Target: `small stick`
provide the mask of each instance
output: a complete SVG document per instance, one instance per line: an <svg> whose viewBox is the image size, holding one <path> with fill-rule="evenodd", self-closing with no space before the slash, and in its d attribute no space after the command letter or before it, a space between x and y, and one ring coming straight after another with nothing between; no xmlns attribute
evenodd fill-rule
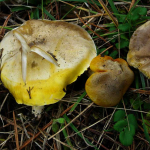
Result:
<svg viewBox="0 0 150 150"><path fill-rule="evenodd" d="M31 141L38 137L41 133L42 132L39 132L35 135L34 135L29 139L25 142L24 143L20 148L19 150L21 150L22 149L30 143L33 142ZM61 113L60 118L62 116L72 108L74 104L72 105L63 112ZM43 131L51 125L52 125L52 121L49 122L49 123L44 126L41 130Z"/></svg>
<svg viewBox="0 0 150 150"><path fill-rule="evenodd" d="M56 136L58 134L62 131L72 123L80 116L89 108L94 104L93 102L85 108L82 112L73 119L65 126L56 133L47 139L49 140Z"/></svg>
<svg viewBox="0 0 150 150"><path fill-rule="evenodd" d="M101 55L108 50L114 46L112 45L110 46L100 53L99 55Z"/></svg>
<svg viewBox="0 0 150 150"><path fill-rule="evenodd" d="M15 134L16 146L17 150L19 150L19 146L18 135L17 127L15 115L14 111L13 110L13 114L14 126Z"/></svg>
<svg viewBox="0 0 150 150"><path fill-rule="evenodd" d="M3 37L5 33L5 29L3 27L7 27L5 26L7 25L9 18L10 20L11 14L9 14L4 23L2 29L1 27L0 34L1 38L0 36L1 39Z"/></svg>
<svg viewBox="0 0 150 150"><path fill-rule="evenodd" d="M75 14L86 27L96 35L102 40L105 42L108 42L106 40L94 31L87 25L85 24L83 20L77 13L77 12L74 11ZM109 43L108 43L109 45L111 44Z"/></svg>
<svg viewBox="0 0 150 150"><path fill-rule="evenodd" d="M129 10L130 11L133 6L135 2L135 0L132 0Z"/></svg>

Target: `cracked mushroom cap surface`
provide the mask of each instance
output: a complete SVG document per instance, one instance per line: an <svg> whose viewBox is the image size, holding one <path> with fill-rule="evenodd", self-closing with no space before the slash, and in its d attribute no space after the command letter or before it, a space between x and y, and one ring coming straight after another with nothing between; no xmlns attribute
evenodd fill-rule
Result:
<svg viewBox="0 0 150 150"><path fill-rule="evenodd" d="M50 104L57 102L63 98L66 94L65 90L67 85L73 82L88 68L91 61L96 55L96 50L95 45L89 34L85 30L80 27L76 25L60 21L36 20L29 20L19 27L7 33L3 39L0 44L0 48L2 53L1 60L2 58L1 69L1 79L4 85L10 92L14 97L19 104L24 104L32 106L40 106Z"/></svg>
<svg viewBox="0 0 150 150"><path fill-rule="evenodd" d="M100 55L96 57L91 61L90 68L94 73L90 76L86 82L85 87L87 94L94 103L103 107L107 107L114 106L118 104L129 87L133 81L134 77L134 75L133 73L128 66L127 62L124 60L120 58L116 59L111 58L110 56L106 56L102 57Z"/></svg>
<svg viewBox="0 0 150 150"><path fill-rule="evenodd" d="M129 51L127 55L127 61L129 64L129 65L134 67L135 68L139 69L143 74L149 78L150 78L150 21L147 22L138 28L137 29L133 34L130 40L129 49Z"/></svg>

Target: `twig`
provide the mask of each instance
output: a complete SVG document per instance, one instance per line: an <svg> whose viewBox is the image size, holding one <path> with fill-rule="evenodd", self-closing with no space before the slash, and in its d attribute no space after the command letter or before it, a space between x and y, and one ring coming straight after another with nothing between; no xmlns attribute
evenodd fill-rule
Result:
<svg viewBox="0 0 150 150"><path fill-rule="evenodd" d="M85 26L96 35L105 42L108 42L106 40L94 31L87 25L85 24L83 20L77 13L77 12L74 11L74 12L76 15ZM109 43L108 43L109 45L111 44Z"/></svg>
<svg viewBox="0 0 150 150"><path fill-rule="evenodd" d="M94 6L89 2L89 0L87 0L93 9L95 9L97 12L102 13L101 9L98 7L93 0L92 1L93 2ZM94 6L96 6L94 7Z"/></svg>
<svg viewBox="0 0 150 150"><path fill-rule="evenodd" d="M31 138L30 137L28 134L23 121L22 114L21 112L20 114L17 115L20 116L20 120L21 120L24 131L27 137L27 138Z"/></svg>
<svg viewBox="0 0 150 150"><path fill-rule="evenodd" d="M100 55L101 55L108 50L113 47L113 46L114 45L110 46L100 53Z"/></svg>
<svg viewBox="0 0 150 150"><path fill-rule="evenodd" d="M59 14L58 4L56 0L55 1L55 3L56 7L55 5L56 9L56 13L57 11L56 15L56 19L59 20L60 19Z"/></svg>
<svg viewBox="0 0 150 150"><path fill-rule="evenodd" d="M31 138L24 142L24 143L20 148L20 150L22 149L30 143L33 142L31 141L38 137L41 133L41 131L43 131L49 127L51 124L52 126L52 121L51 121L43 127L40 132L39 132L35 135L31 137ZM66 110L62 113L61 114L60 116L64 114L71 109L72 108L74 104L72 105ZM65 112L65 113L64 113L64 112Z"/></svg>
<svg viewBox="0 0 150 150"><path fill-rule="evenodd" d="M12 14L8 15L8 16L5 21L3 25L3 26L0 31L0 38L2 39L5 33L5 29L3 27L6 27L7 24L9 19L10 19L11 15Z"/></svg>
<svg viewBox="0 0 150 150"><path fill-rule="evenodd" d="M77 6L71 4L64 1L58 0L61 2L71 6L76 8L77 9L83 10L84 11L89 12L89 9L84 8Z"/></svg>
<svg viewBox="0 0 150 150"><path fill-rule="evenodd" d="M77 116L69 122L69 123L56 133L47 139L50 140L51 139L62 131L72 123L80 116L89 108L93 105L93 102L88 106Z"/></svg>
<svg viewBox="0 0 150 150"><path fill-rule="evenodd" d="M17 127L15 115L14 111L13 110L13 114L14 126L15 134L16 146L17 150L19 150L19 146L18 135Z"/></svg>
<svg viewBox="0 0 150 150"><path fill-rule="evenodd" d="M108 15L106 13L104 14L99 13L95 15L85 16L87 17L82 17L82 19L86 19L90 18L103 16ZM78 18L75 18L71 19L64 19L61 21L74 21L80 19Z"/></svg>
<svg viewBox="0 0 150 150"><path fill-rule="evenodd" d="M109 119L107 123L106 121L106 124L103 129L102 133L99 138L98 140L98 144L99 143L102 137L105 132L104 129L105 131L108 126L116 110L116 107L111 115L110 119ZM99 148L100 148L100 147L99 146Z"/></svg>
<svg viewBox="0 0 150 150"><path fill-rule="evenodd" d="M65 111L60 114L60 116L62 116L72 108L75 104L72 104L72 105L68 107Z"/></svg>
<svg viewBox="0 0 150 150"><path fill-rule="evenodd" d="M86 130L92 127L101 122L110 116L110 115L107 116L101 119L89 126L84 128L81 130L67 137L71 137Z"/></svg>
<svg viewBox="0 0 150 150"><path fill-rule="evenodd" d="M146 95L150 95L150 90L144 90L138 89L130 88L131 92L136 93L145 94Z"/></svg>
<svg viewBox="0 0 150 150"><path fill-rule="evenodd" d="M106 6L102 0L98 0L100 4L101 4L103 8L111 19L112 20L116 27L118 27L118 23L116 19L114 18L112 14Z"/></svg>
<svg viewBox="0 0 150 150"><path fill-rule="evenodd" d="M135 2L135 0L132 0L131 5L130 3L129 12L133 6Z"/></svg>
<svg viewBox="0 0 150 150"><path fill-rule="evenodd" d="M9 94L8 92L4 99L0 107L0 113L5 102L6 101Z"/></svg>
<svg viewBox="0 0 150 150"><path fill-rule="evenodd" d="M38 132L37 134L31 137L31 138L24 142L24 143L20 148L19 150L21 150L22 149L30 143L33 142L31 141L38 137L41 133L42 132ZM52 121L51 121L47 124L41 129L42 131L49 127L51 124L52 126Z"/></svg>
<svg viewBox="0 0 150 150"><path fill-rule="evenodd" d="M1 111L5 102L6 101L9 94L9 92L4 99L0 107L0 113ZM4 124L1 114L0 114L0 118L2 122L4 128Z"/></svg>

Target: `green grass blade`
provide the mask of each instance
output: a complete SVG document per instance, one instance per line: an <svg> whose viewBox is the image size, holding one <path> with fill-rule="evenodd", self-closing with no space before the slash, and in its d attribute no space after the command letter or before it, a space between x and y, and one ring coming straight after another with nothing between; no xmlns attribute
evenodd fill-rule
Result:
<svg viewBox="0 0 150 150"><path fill-rule="evenodd" d="M141 111L141 116L143 124L144 132L144 134L148 142L150 143L150 137L148 132L148 128L147 130L144 119L142 112ZM140 110L142 110L141 107L140 105Z"/></svg>
<svg viewBox="0 0 150 150"><path fill-rule="evenodd" d="M12 13L13 12L18 11L31 9L29 7L25 6L16 6L18 7L11 8Z"/></svg>
<svg viewBox="0 0 150 150"><path fill-rule="evenodd" d="M52 20L57 20L45 9L47 8L43 7L41 5L37 7L37 8L41 9L43 12L44 13ZM44 10L42 10L42 9L43 9Z"/></svg>
<svg viewBox="0 0 150 150"><path fill-rule="evenodd" d="M150 137L147 129L145 123L144 118L142 112L141 112L141 115L143 126L145 136L149 143L150 143ZM140 112L141 110L142 111L141 104L140 107ZM139 94L138 95L139 97ZM139 99L140 101L140 98Z"/></svg>
<svg viewBox="0 0 150 150"><path fill-rule="evenodd" d="M81 101L86 94L86 92L84 92L79 98L72 108L71 107L70 113L74 111L74 110Z"/></svg>
<svg viewBox="0 0 150 150"><path fill-rule="evenodd" d="M39 9L37 8L32 12L31 13L30 18L33 19L39 19L40 18L39 13Z"/></svg>
<svg viewBox="0 0 150 150"><path fill-rule="evenodd" d="M88 139L82 136L82 135L75 126L71 123L70 126L78 135L79 136L87 142L90 146L95 148L97 150L99 149L93 145ZM66 114L64 115L63 116L67 122L68 124L70 121L70 120L67 116Z"/></svg>
<svg viewBox="0 0 150 150"><path fill-rule="evenodd" d="M128 13L126 18L130 18L128 17L132 14L131 13L135 7L139 2L141 0L137 0L133 6L130 10L129 13ZM128 20L131 21L131 18Z"/></svg>
<svg viewBox="0 0 150 150"><path fill-rule="evenodd" d="M69 146L73 147L72 143L71 142L69 137L68 139L68 135L66 129L65 129L62 131L65 138ZM64 128L64 125L61 125L61 128Z"/></svg>
<svg viewBox="0 0 150 150"><path fill-rule="evenodd" d="M76 8L76 6L72 8L59 20L63 20L72 10Z"/></svg>
<svg viewBox="0 0 150 150"><path fill-rule="evenodd" d="M109 3L114 13L119 14L119 13L116 7L115 6L113 1L112 0L108 0Z"/></svg>
<svg viewBox="0 0 150 150"><path fill-rule="evenodd" d="M43 6L43 11L50 19L55 20L57 20L46 10Z"/></svg>
<svg viewBox="0 0 150 150"><path fill-rule="evenodd" d="M5 29L12 30L13 28L8 27L4 27L0 26L0 29L4 28Z"/></svg>

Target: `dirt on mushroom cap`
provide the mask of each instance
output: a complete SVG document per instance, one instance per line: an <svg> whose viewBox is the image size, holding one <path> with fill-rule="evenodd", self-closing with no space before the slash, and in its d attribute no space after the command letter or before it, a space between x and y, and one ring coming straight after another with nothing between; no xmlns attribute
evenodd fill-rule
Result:
<svg viewBox="0 0 150 150"><path fill-rule="evenodd" d="M31 20L26 22L21 26L14 30L9 32L3 39L0 45L0 49L3 49L1 71L1 78L4 85L12 94L15 98L18 103L22 104L31 105L31 106L35 105L39 106L54 103L60 100L65 94L64 90L68 84L70 84L76 80L79 75L80 75L88 68L91 61L96 55L96 49L93 41L90 36L85 30L78 26L64 22L58 21L36 20ZM21 45L12 32L15 30L23 36L30 48L36 46L49 53L53 55L60 67L58 67L44 59L40 56L35 53L30 52L28 53L27 74L26 84L23 82L21 74Z"/></svg>

